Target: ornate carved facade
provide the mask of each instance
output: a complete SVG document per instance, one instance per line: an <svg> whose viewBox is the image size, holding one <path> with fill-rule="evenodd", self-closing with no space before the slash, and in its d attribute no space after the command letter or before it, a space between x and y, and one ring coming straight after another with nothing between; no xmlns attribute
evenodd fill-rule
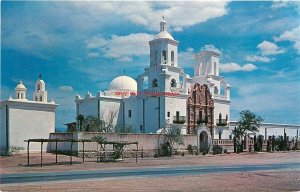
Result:
<svg viewBox="0 0 300 192"><path fill-rule="evenodd" d="M210 131L211 137L213 138L214 133L213 135L214 115L214 102L211 95L207 85L201 85L197 83L196 83L191 86L191 88L187 103L187 134L196 134L196 127L203 123L204 124L205 124Z"/></svg>

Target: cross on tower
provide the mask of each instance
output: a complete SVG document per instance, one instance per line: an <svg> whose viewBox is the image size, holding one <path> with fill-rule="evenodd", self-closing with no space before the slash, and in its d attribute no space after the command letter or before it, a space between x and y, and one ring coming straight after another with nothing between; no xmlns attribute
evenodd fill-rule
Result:
<svg viewBox="0 0 300 192"><path fill-rule="evenodd" d="M42 77L41 73L39 73L38 78L41 79Z"/></svg>

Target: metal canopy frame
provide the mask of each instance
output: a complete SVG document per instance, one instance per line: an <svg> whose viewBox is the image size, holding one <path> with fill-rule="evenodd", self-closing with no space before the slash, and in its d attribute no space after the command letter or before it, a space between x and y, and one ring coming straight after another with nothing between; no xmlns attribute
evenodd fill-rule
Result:
<svg viewBox="0 0 300 192"><path fill-rule="evenodd" d="M57 152L57 143L60 142L69 142L71 143L70 150L71 151L70 158L70 165L72 165L73 147L73 143L82 143L83 150L83 154L82 159L84 163L84 161L85 156L84 143L89 142L94 142L101 145L103 144L106 145L114 145L118 144L127 145L131 145L135 144L136 146L136 162L137 164L138 152L138 142L118 141L103 141L99 142L94 140L88 139L27 139L29 140L24 140L24 142L27 142L27 164L29 167L30 163L30 151L29 153L30 143L32 142L41 143L41 162L40 164L42 168L43 164L43 143L47 142L48 144L49 142L51 143L55 142L55 148L56 160L56 164L58 163Z"/></svg>

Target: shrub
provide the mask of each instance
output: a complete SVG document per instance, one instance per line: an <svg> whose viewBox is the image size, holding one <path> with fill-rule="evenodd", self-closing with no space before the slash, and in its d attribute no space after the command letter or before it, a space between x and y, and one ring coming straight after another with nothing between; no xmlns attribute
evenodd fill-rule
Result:
<svg viewBox="0 0 300 192"><path fill-rule="evenodd" d="M214 155L217 154L221 154L223 150L222 146L217 145L213 145L212 150Z"/></svg>
<svg viewBox="0 0 300 192"><path fill-rule="evenodd" d="M186 154L183 152L182 151L181 156L184 156Z"/></svg>
<svg viewBox="0 0 300 192"><path fill-rule="evenodd" d="M158 158L158 154L156 152L154 155L154 158Z"/></svg>
<svg viewBox="0 0 300 192"><path fill-rule="evenodd" d="M9 148L7 156L12 156L17 155L21 150L25 150L24 149L23 147L13 146L9 146Z"/></svg>
<svg viewBox="0 0 300 192"><path fill-rule="evenodd" d="M205 156L206 155L206 151L203 151L202 155Z"/></svg>
<svg viewBox="0 0 300 192"><path fill-rule="evenodd" d="M193 155L193 149L192 145L189 144L187 148L188 152L188 154Z"/></svg>
<svg viewBox="0 0 300 192"><path fill-rule="evenodd" d="M161 156L171 156L172 154L172 148L169 142L167 140L167 142L161 145L161 150L162 148L161 152Z"/></svg>
<svg viewBox="0 0 300 192"><path fill-rule="evenodd" d="M194 153L196 156L199 155L199 151L197 149Z"/></svg>
<svg viewBox="0 0 300 192"><path fill-rule="evenodd" d="M228 152L227 149L224 149L224 153L228 154L226 153Z"/></svg>

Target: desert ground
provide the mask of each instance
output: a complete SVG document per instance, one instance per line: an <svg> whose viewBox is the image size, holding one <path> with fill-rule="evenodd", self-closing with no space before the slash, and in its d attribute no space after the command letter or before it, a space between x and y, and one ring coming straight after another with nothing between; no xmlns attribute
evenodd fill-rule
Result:
<svg viewBox="0 0 300 192"><path fill-rule="evenodd" d="M168 176L152 176L130 177L124 177L101 179L71 180L67 180L51 182L22 183L6 184L0 183L0 190L3 191L105 191L300 191L300 166L292 169L288 169L255 171L246 171L222 173L215 173L188 175ZM27 166L27 158L26 154L21 154L11 157L0 157L0 171L1 175L12 174L35 173L64 172L90 170L122 170L146 168L166 168L190 166L236 166L282 164L288 164L299 163L300 155L299 151L292 152L258 153L248 153L215 155L181 156L139 159L137 164L134 159L128 159L118 162L96 162L96 159L88 159L84 162L79 158L73 158L74 163L69 166L69 156L58 155L58 164L55 164L55 155L47 153L43 153L43 160L44 166L40 167L40 153L31 153L30 166Z"/></svg>

